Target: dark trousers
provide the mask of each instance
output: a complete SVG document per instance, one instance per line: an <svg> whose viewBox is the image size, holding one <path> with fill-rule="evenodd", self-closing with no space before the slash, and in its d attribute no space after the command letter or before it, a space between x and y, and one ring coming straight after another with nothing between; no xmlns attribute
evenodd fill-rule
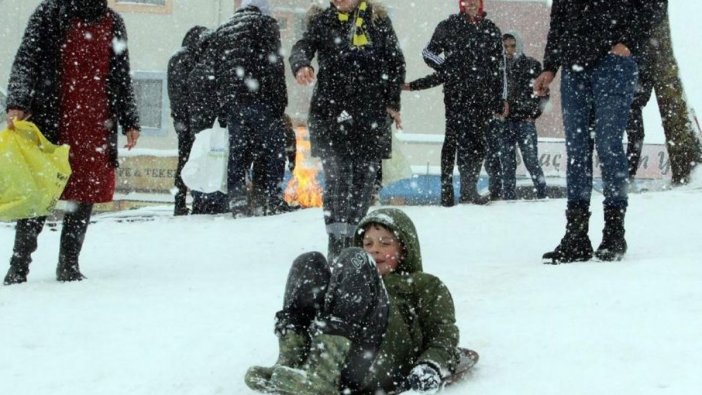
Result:
<svg viewBox="0 0 702 395"><path fill-rule="evenodd" d="M651 45L646 46L642 55L637 58L639 69L638 81L636 85L634 96L629 115L629 118L626 130L628 143L627 146L628 172L630 180L635 178L640 161L645 134L642 111L650 99L654 85L654 71L651 63L654 57L651 52L653 49Z"/></svg>
<svg viewBox="0 0 702 395"><path fill-rule="evenodd" d="M446 117L446 135L456 136L456 151L457 163L460 176L460 201L469 201L477 195L477 183L486 153L486 134L492 114L486 109L455 104L447 106ZM442 150L442 177L444 172L443 148ZM448 158L446 168L448 170Z"/></svg>
<svg viewBox="0 0 702 395"><path fill-rule="evenodd" d="M77 203L74 211L67 211L64 215L60 244L59 259L59 265L73 265L78 263L79 257L90 220L92 212L93 204L87 203ZM34 218L24 219L17 221L16 226L15 239L13 249L13 261L24 266L28 266L31 261L31 254L35 252L38 246L38 236L41 232L46 220L46 216Z"/></svg>
<svg viewBox="0 0 702 395"><path fill-rule="evenodd" d="M261 189L266 196L274 196L279 190L279 183L284 173L285 159L285 141L284 126L280 117L274 115L273 111L263 104L252 104L234 109L230 112L227 124L229 132L228 185L228 194L231 201L245 202L247 198L245 177L253 159L261 168L260 179Z"/></svg>
<svg viewBox="0 0 702 395"><path fill-rule="evenodd" d="M642 108L632 106L626 130L627 138L627 149L628 171L629 179L634 179L636 175L642 154L643 143L645 135L642 112Z"/></svg>
<svg viewBox="0 0 702 395"><path fill-rule="evenodd" d="M326 154L322 159L324 175L323 207L326 230L329 235L339 238L350 238L359 222L367 213L370 206L375 181L380 163L380 159L373 160L332 154Z"/></svg>
<svg viewBox="0 0 702 395"><path fill-rule="evenodd" d="M502 197L504 188L504 178L502 161L503 151L502 136L505 125L505 121L493 118L490 122L489 126L486 130L485 145L486 149L485 162L484 166L489 178L489 184L488 188L491 199L497 199Z"/></svg>
<svg viewBox="0 0 702 395"><path fill-rule="evenodd" d="M566 172L568 205L569 209L589 209L592 190L592 177L593 163L591 145L591 128L594 135L595 146L601 166L605 207L623 209L628 206L627 188L628 176L627 161L622 142L623 134L626 128L638 73L637 63L633 59L609 54L597 64L589 69L578 71L565 68L562 75L561 92L568 164Z"/></svg>
<svg viewBox="0 0 702 395"><path fill-rule="evenodd" d="M389 304L387 292L374 262L364 250L353 247L343 250L332 269L322 253L312 252L300 255L293 263L288 276L285 291L283 309L276 314L276 332L281 334L291 330L303 334L311 335L318 333L343 336L351 340L352 346L342 376L342 385L351 389L360 388L380 346L388 324Z"/></svg>
<svg viewBox="0 0 702 395"><path fill-rule="evenodd" d="M285 157L271 158L265 155L254 155L251 159L250 176L252 187L252 198L255 207L262 207L268 204L274 204L282 201L282 185L284 177L285 165Z"/></svg>
<svg viewBox="0 0 702 395"><path fill-rule="evenodd" d="M453 186L453 173L456 160L457 142L456 130L449 127L449 122L447 117L445 136L441 151L441 173L440 177L441 183L441 201L443 205L449 206L454 204L455 200Z"/></svg>
<svg viewBox="0 0 702 395"><path fill-rule="evenodd" d="M185 202L188 189L181 177L182 170L189 158L189 155L192 149L195 137L189 130L183 130L178 133L178 162L176 171L174 184L177 190L175 197L176 205L180 205L185 206Z"/></svg>

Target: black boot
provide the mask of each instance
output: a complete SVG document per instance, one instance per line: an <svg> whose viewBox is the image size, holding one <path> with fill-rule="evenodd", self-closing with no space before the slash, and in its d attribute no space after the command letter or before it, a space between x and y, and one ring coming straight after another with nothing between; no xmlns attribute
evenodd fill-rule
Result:
<svg viewBox="0 0 702 395"><path fill-rule="evenodd" d="M174 212L174 216L181 216L188 215L190 213L186 204L186 197L185 193L178 192L175 196Z"/></svg>
<svg viewBox="0 0 702 395"><path fill-rule="evenodd" d="M46 217L37 217L39 218L22 219L16 222L16 226L15 239L13 249L13 254L10 261L10 267L3 281L4 285L19 284L27 281L27 277L29 272L29 265L32 261L31 254L36 251L38 236L42 229L45 222Z"/></svg>
<svg viewBox="0 0 702 395"><path fill-rule="evenodd" d="M80 271L79 267L79 263L76 261L69 261L64 259L60 259L59 263L56 270L56 277L58 282L64 282L81 281L86 278Z"/></svg>
<svg viewBox="0 0 702 395"><path fill-rule="evenodd" d="M462 193L459 202L462 204L468 204L485 205L489 204L491 200L489 195L482 195L477 192L478 191L474 189L465 193Z"/></svg>
<svg viewBox="0 0 702 395"><path fill-rule="evenodd" d="M590 212L584 209L568 209L566 213L567 222L566 227L566 232L560 243L554 250L543 255L543 264L554 264L567 263L591 260L593 253L593 249L588 235Z"/></svg>
<svg viewBox="0 0 702 395"><path fill-rule="evenodd" d="M29 271L29 265L32 258L13 255L10 261L10 268L7 273L2 284L7 285L18 284L26 282Z"/></svg>
<svg viewBox="0 0 702 395"><path fill-rule="evenodd" d="M242 218L249 217L252 215L249 204L248 199L244 197L245 198L234 198L229 201L229 208L232 214L233 218Z"/></svg>
<svg viewBox="0 0 702 395"><path fill-rule="evenodd" d="M625 238L624 220L626 209L610 208L605 208L604 212L605 222L605 226L603 230L603 237L600 245L595 252L595 256L602 261L620 261L627 250L627 244Z"/></svg>
<svg viewBox="0 0 702 395"><path fill-rule="evenodd" d="M62 282L79 281L86 278L80 271L78 261L89 223L93 205L88 204L78 203L75 211L64 213L63 226L60 243L59 260L56 271L56 280Z"/></svg>
<svg viewBox="0 0 702 395"><path fill-rule="evenodd" d="M455 199L453 185L452 183L444 182L442 179L441 188L441 199L440 204L444 207L452 207L455 203Z"/></svg>
<svg viewBox="0 0 702 395"><path fill-rule="evenodd" d="M459 203L464 204L468 204L485 205L489 203L490 199L489 195L482 196L478 191L476 183L477 181L477 176L476 178L465 176L461 173L460 186L460 192Z"/></svg>

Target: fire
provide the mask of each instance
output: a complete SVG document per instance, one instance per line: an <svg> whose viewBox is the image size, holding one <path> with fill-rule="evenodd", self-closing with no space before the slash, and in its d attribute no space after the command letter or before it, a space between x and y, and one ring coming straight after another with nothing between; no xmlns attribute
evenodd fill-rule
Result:
<svg viewBox="0 0 702 395"><path fill-rule="evenodd" d="M296 162L295 169L289 182L285 190L284 197L285 201L292 205L298 205L304 208L322 206L322 188L317 181L317 176L320 170L320 162L311 157L311 147L308 130L302 126L295 129L296 139Z"/></svg>

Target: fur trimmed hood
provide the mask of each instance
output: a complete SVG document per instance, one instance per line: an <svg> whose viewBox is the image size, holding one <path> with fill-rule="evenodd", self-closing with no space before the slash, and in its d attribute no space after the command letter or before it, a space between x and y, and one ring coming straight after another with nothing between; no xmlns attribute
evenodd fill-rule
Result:
<svg viewBox="0 0 702 395"><path fill-rule="evenodd" d="M375 1L370 0L366 0L366 3L370 6L371 12L372 17L371 22L375 22L378 18L384 18L388 16L387 8L383 5ZM305 19L306 25L314 18L319 15L327 9L334 8L333 3L329 2L329 7L325 8L317 3L312 4L307 12Z"/></svg>

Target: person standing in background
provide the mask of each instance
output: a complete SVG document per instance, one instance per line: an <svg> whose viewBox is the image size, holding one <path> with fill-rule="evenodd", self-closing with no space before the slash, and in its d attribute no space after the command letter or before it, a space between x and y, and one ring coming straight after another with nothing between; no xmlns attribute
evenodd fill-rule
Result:
<svg viewBox="0 0 702 395"><path fill-rule="evenodd" d="M331 262L344 248L351 245L354 230L369 208L380 161L391 151L391 136L387 128L388 117L393 119L397 128L401 128L400 101L401 86L405 76L405 61L387 11L378 3L362 0L333 0L328 8L313 7L310 12L307 26L302 38L293 46L289 62L297 82L302 85L310 85L316 80L309 116L309 123L312 154L321 158L325 182L323 194L324 218L328 239L328 258ZM312 66L312 60L316 56L320 67L317 73Z"/></svg>
<svg viewBox="0 0 702 395"><path fill-rule="evenodd" d="M497 114L505 114L506 107L503 98L503 75L501 71L502 46L500 29L490 20L486 18L482 0L459 0L460 12L439 23L428 45L423 51L423 58L428 65L439 73L438 79L444 82L444 95L446 107L446 134L441 156L441 205L450 206L454 204L453 189L453 166L457 160L460 176L460 203L487 204L489 199L479 194L476 185L486 153L486 135L492 118Z"/></svg>
<svg viewBox="0 0 702 395"><path fill-rule="evenodd" d="M281 48L280 28L273 16L268 0L243 0L232 17L217 28L208 44L206 60L214 75L220 120L225 119L229 133L228 186L229 209L235 218L251 215L247 193L245 177L250 166L252 157L257 157L266 165L261 185L267 196L274 196L278 189L279 176L284 172L285 160L285 140L283 115L288 102Z"/></svg>
<svg viewBox="0 0 702 395"><path fill-rule="evenodd" d="M178 163L175 178L175 186L177 190L175 195L174 216L185 215L189 213L186 203L187 187L181 177L181 172L187 161L194 141L194 134L190 127L191 114L190 116L191 101L193 100L192 91L188 83L190 74L196 65L201 52L203 39L208 32L207 28L203 26L193 26L186 34L182 42L182 46L169 60L167 72L167 87L174 127L178 138Z"/></svg>
<svg viewBox="0 0 702 395"><path fill-rule="evenodd" d="M513 200L517 198L516 187L516 146L518 145L525 165L531 177L534 187L536 198L541 199L546 198L546 185L543 171L538 158L538 135L534 121L542 114L541 103L542 98L534 94L533 84L535 79L541 72L541 65L536 59L526 56L523 52L523 43L516 31L502 35L505 55L505 71L506 75L508 114L504 121L502 137L501 157L503 180L503 198L507 200Z"/></svg>

